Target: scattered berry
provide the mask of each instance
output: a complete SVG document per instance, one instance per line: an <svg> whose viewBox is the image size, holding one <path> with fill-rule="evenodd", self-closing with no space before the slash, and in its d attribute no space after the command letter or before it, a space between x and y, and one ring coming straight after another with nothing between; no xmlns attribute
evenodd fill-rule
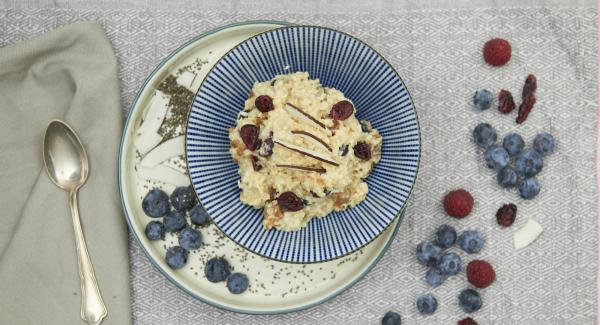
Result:
<svg viewBox="0 0 600 325"><path fill-rule="evenodd" d="M495 279L495 272L492 266L488 262L481 260L473 260L468 264L467 269L467 278L470 283L476 287L482 289L487 287L493 283Z"/></svg>
<svg viewBox="0 0 600 325"><path fill-rule="evenodd" d="M417 308L420 313L424 315L430 315L434 313L436 311L437 307L437 301L435 297L431 294L426 294L419 297L418 296L417 303Z"/></svg>
<svg viewBox="0 0 600 325"><path fill-rule="evenodd" d="M488 123L481 123L477 125L473 131L473 135L474 141L477 145L481 147L486 148L492 145L496 142L497 138L496 130Z"/></svg>
<svg viewBox="0 0 600 325"><path fill-rule="evenodd" d="M508 166L506 166L499 171L497 175L497 181L502 187L509 188L517 186L518 176L516 172L512 167Z"/></svg>
<svg viewBox="0 0 600 325"><path fill-rule="evenodd" d="M499 38L495 38L488 41L484 44L483 53L484 59L487 64L494 66L502 66L506 64L510 60L511 56L511 45L507 40Z"/></svg>
<svg viewBox="0 0 600 325"><path fill-rule="evenodd" d="M450 252L452 253L447 253L441 256L438 266L441 272L445 275L455 275L459 273L461 269L461 259L456 253Z"/></svg>
<svg viewBox="0 0 600 325"><path fill-rule="evenodd" d="M512 204L505 204L500 208L498 210L496 214L496 218L499 225L506 227L510 227L513 224L517 214L517 207L516 205L511 203Z"/></svg>
<svg viewBox="0 0 600 325"><path fill-rule="evenodd" d="M478 231L474 230L469 230L464 232L460 235L458 239L459 245L461 249L470 254L477 253L483 248L485 241L483 237Z"/></svg>
<svg viewBox="0 0 600 325"><path fill-rule="evenodd" d="M304 204L302 200L292 192L288 191L283 193L279 196L277 200L278 204L281 209L281 210L286 211L293 212L301 210L304 206Z"/></svg>
<svg viewBox="0 0 600 325"><path fill-rule="evenodd" d="M171 204L175 210L179 211L183 211L191 209L196 203L196 197L193 188L190 186L182 186L175 189L171 195Z"/></svg>
<svg viewBox="0 0 600 325"><path fill-rule="evenodd" d="M521 180L518 186L519 193L522 198L525 199L531 199L538 195L540 191L540 187L539 184L536 179L532 177L533 178L529 178Z"/></svg>
<svg viewBox="0 0 600 325"><path fill-rule="evenodd" d="M484 157L488 167L498 171L508 165L509 161L509 156L507 151L502 147L498 145L492 145L486 149Z"/></svg>
<svg viewBox="0 0 600 325"><path fill-rule="evenodd" d="M230 274L230 267L228 262L224 258L214 257L207 262L205 266L204 271L206 278L211 282L216 282L225 281Z"/></svg>
<svg viewBox="0 0 600 325"><path fill-rule="evenodd" d="M202 242L202 237L200 232L190 227L185 227L180 233L178 237L179 245L183 248L189 251L192 250L197 249L201 246Z"/></svg>
<svg viewBox="0 0 600 325"><path fill-rule="evenodd" d="M359 140L353 148L354 155L359 159L367 161L371 159L371 148L369 144L365 142Z"/></svg>
<svg viewBox="0 0 600 325"><path fill-rule="evenodd" d="M445 281L446 277L439 268L430 268L426 274L426 281L429 285L433 287L437 287L439 286Z"/></svg>
<svg viewBox="0 0 600 325"><path fill-rule="evenodd" d="M460 294L458 298L458 302L461 309L466 313L471 313L476 311L480 309L482 305L482 301L480 296L478 292L472 289L464 289Z"/></svg>
<svg viewBox="0 0 600 325"><path fill-rule="evenodd" d="M255 100L255 105L259 111L265 113L270 111L274 109L273 101L271 97L267 95L260 95L262 96L258 96Z"/></svg>
<svg viewBox="0 0 600 325"><path fill-rule="evenodd" d="M452 246L456 242L457 234L455 229L449 225L446 224L439 226L436 232L436 244L440 247L444 249Z"/></svg>
<svg viewBox="0 0 600 325"><path fill-rule="evenodd" d="M354 111L354 107L351 102L347 100L343 100L343 101L338 102L332 106L330 113L332 119L337 120L345 120L351 116Z"/></svg>
<svg viewBox="0 0 600 325"><path fill-rule="evenodd" d="M493 101L493 95L490 91L485 89L481 89L476 91L473 97L473 101L476 108L481 111L489 109L492 105Z"/></svg>
<svg viewBox="0 0 600 325"><path fill-rule="evenodd" d="M518 115L516 120L517 124L521 124L526 120L536 101L535 92L537 88L537 80L534 75L530 74L526 79L522 92L522 101L519 107Z"/></svg>
<svg viewBox="0 0 600 325"><path fill-rule="evenodd" d="M515 156L520 153L523 149L525 145L525 143L523 139L519 134L515 133L509 133L504 137L503 142L503 147L508 153L510 157Z"/></svg>
<svg viewBox="0 0 600 325"><path fill-rule="evenodd" d="M530 149L526 149L521 152L518 156L515 161L515 170L521 175L525 177L530 177L535 175L541 171L543 167L543 159L537 151Z"/></svg>
<svg viewBox="0 0 600 325"><path fill-rule="evenodd" d="M548 133L544 132L537 135L536 136L533 141L533 146L534 150L538 152L541 156L545 156L550 154L554 152L555 146L555 141L552 135Z"/></svg>
<svg viewBox="0 0 600 325"><path fill-rule="evenodd" d="M145 229L145 233L147 238L152 241L162 239L164 239L165 232L165 228L161 221L152 221L147 224L147 225Z"/></svg>
<svg viewBox="0 0 600 325"><path fill-rule="evenodd" d="M516 106L512 95L509 91L502 89L499 94L498 99L499 104L498 106L498 110L500 113L507 114L511 112L515 109Z"/></svg>
<svg viewBox="0 0 600 325"><path fill-rule="evenodd" d="M168 266L173 269L178 269L182 267L187 263L188 251L179 246L175 246L169 248L166 253L165 259Z"/></svg>
<svg viewBox="0 0 600 325"><path fill-rule="evenodd" d="M184 212L178 211L172 211L167 214L163 219L163 223L167 232L175 232L180 230L184 228L186 224L185 216Z"/></svg>
<svg viewBox="0 0 600 325"><path fill-rule="evenodd" d="M424 265L433 266L437 264L441 255L441 248L432 243L431 241L426 240L417 245L416 251L416 255L419 262Z"/></svg>
<svg viewBox="0 0 600 325"><path fill-rule="evenodd" d="M204 208L200 205L195 206L190 212L190 219L193 224L200 226L205 226L209 224L211 220L208 214Z"/></svg>
<svg viewBox="0 0 600 325"><path fill-rule="evenodd" d="M227 280L226 285L229 291L233 294L240 294L244 292L248 288L249 282L249 281L246 275L241 273L234 273L227 277Z"/></svg>
<svg viewBox="0 0 600 325"><path fill-rule="evenodd" d="M457 218L463 218L467 216L471 211L473 207L474 202L473 198L470 193L463 189L458 189L450 192L446 195L443 202L444 208L447 214L452 217Z"/></svg>
<svg viewBox="0 0 600 325"><path fill-rule="evenodd" d="M259 134L259 129L257 126L250 124L246 124L240 128L239 134L241 138L248 150L253 151L257 149L260 145Z"/></svg>
<svg viewBox="0 0 600 325"><path fill-rule="evenodd" d="M147 193L142 202L142 208L145 213L149 216L155 218L162 217L170 210L169 199L168 195L163 191L159 189L152 189Z"/></svg>
<svg viewBox="0 0 600 325"><path fill-rule="evenodd" d="M457 325L478 325L478 323L470 317L468 317L466 318L461 320L457 322Z"/></svg>
<svg viewBox="0 0 600 325"><path fill-rule="evenodd" d="M397 313L392 311L388 311L384 316L381 321L381 325L401 325L401 318L400 314Z"/></svg>

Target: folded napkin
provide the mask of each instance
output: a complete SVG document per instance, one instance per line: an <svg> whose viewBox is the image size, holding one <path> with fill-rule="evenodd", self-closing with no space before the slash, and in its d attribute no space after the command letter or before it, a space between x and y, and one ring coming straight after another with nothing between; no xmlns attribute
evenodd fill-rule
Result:
<svg viewBox="0 0 600 325"><path fill-rule="evenodd" d="M122 124L116 58L101 26L95 23L76 23L25 42L0 48L0 222L0 324L40 324L81 325L80 313L81 297L73 229L68 204L68 194L54 185L43 170L42 153L42 142L44 131L49 121L56 118L66 121L77 131L87 151L90 161L90 174L86 184L80 189L79 202L83 228L101 292L108 310L108 315L103 324L131 324L128 274L127 233L119 202L117 183L117 156Z"/></svg>

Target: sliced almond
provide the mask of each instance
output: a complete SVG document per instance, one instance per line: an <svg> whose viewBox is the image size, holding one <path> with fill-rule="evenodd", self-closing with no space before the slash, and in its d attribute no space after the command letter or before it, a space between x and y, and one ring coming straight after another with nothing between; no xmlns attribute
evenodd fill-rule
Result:
<svg viewBox="0 0 600 325"><path fill-rule="evenodd" d="M274 138L274 142L290 150L300 153L304 155L318 160L335 166L339 166L339 163L334 160L328 156L322 153L295 145L294 144L288 143L278 139L276 141Z"/></svg>
<svg viewBox="0 0 600 325"><path fill-rule="evenodd" d="M288 103L283 107L293 116L296 117L302 121L306 122L310 124L316 125L330 136L332 132L325 125L314 117L307 113L302 109L292 104Z"/></svg>
<svg viewBox="0 0 600 325"><path fill-rule="evenodd" d="M296 169L306 171L312 172L316 172L320 174L324 173L327 171L323 168L316 168L312 167L295 165L283 164L276 164L277 167L284 168Z"/></svg>
<svg viewBox="0 0 600 325"><path fill-rule="evenodd" d="M330 146L323 140L319 138L315 135L305 131L299 130L294 130L290 133L300 136L311 143L316 146L321 146L325 147L328 151L332 152L332 150Z"/></svg>

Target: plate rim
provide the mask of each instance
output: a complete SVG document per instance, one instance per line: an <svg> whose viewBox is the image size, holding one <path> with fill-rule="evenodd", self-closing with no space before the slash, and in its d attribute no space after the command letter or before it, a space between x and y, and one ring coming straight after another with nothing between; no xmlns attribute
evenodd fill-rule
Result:
<svg viewBox="0 0 600 325"><path fill-rule="evenodd" d="M332 261L348 256L373 242L378 238L397 220L397 228L402 223L404 214L409 201L413 193L418 177L421 163L422 153L422 135L420 122L415 103L408 87L395 67L378 51L375 48L364 41L350 34L331 27L306 24L297 24L289 23L275 30L305 27L323 29L342 34L357 41L373 51L376 54L388 65L404 87L413 106L413 110L415 114L419 144L414 180L412 184L405 203L388 224L375 236L367 242L360 246L342 255L327 259L315 261L290 261L276 258L262 254L251 249L233 239L216 223L213 224L227 237L241 247L259 256L278 262L293 264L315 264ZM259 33L239 43L221 56L210 69L202 80L194 97L195 101L208 76L212 73L216 66L227 56L236 49L240 47L242 43L245 43L260 36L274 31L274 29ZM191 108L186 120L186 132L184 140L185 144L185 152L184 154L186 166L189 166L187 153L188 145L188 132L191 115ZM199 204L203 206L203 203L195 189L194 183L190 172L188 170L188 177L193 187ZM395 238L396 229L393 235Z"/></svg>
<svg viewBox="0 0 600 325"><path fill-rule="evenodd" d="M144 80L129 106L128 114L124 124L119 147L118 160L118 171L117 175L119 190L119 195L124 218L133 237L141 248L144 254L149 261L159 272L164 277L177 288L194 298L210 306L223 310L237 313L253 315L278 315L296 312L314 307L331 300L343 293L365 277L379 262L388 251L395 238L404 217L404 210L397 216L396 225L387 241L379 251L378 256L369 263L365 269L353 279L337 289L335 292L316 301L308 304L300 304L296 307L280 309L262 310L257 310L245 308L237 308L220 304L205 298L182 285L175 278L170 276L153 258L133 228L132 221L125 203L125 196L123 184L124 173L123 168L124 155L123 151L125 144L126 132L130 126L133 114L132 113L139 100L141 95L151 79L176 55L190 45L206 37L221 31L237 27L251 25L268 24L279 25L283 27L296 25L290 22L274 20L248 20L250 21L237 22L224 25L210 30L193 37L174 50L157 64Z"/></svg>

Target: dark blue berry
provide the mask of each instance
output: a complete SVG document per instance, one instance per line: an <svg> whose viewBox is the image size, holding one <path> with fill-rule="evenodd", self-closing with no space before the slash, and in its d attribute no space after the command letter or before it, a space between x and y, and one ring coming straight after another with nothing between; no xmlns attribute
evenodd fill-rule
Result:
<svg viewBox="0 0 600 325"><path fill-rule="evenodd" d="M519 192L520 196L524 199L531 199L535 197L539 194L540 190L540 186L536 179L534 178L527 178L520 181L518 187Z"/></svg>
<svg viewBox="0 0 600 325"><path fill-rule="evenodd" d="M509 156L506 150L502 147L498 145L492 145L486 149L485 154L485 160L488 167L498 171L508 165L509 161Z"/></svg>
<svg viewBox="0 0 600 325"><path fill-rule="evenodd" d="M188 251L179 246L174 246L167 250L165 258L167 265L173 269L178 269L184 266L187 262L188 255Z"/></svg>
<svg viewBox="0 0 600 325"><path fill-rule="evenodd" d="M443 275L455 275L459 273L461 269L461 259L456 253L447 253L441 256L438 266Z"/></svg>
<svg viewBox="0 0 600 325"><path fill-rule="evenodd" d="M543 159L537 151L530 149L526 149L521 152L517 157L515 161L515 169L517 173L521 175L526 177L530 177L535 175L541 171L543 167Z"/></svg>
<svg viewBox="0 0 600 325"><path fill-rule="evenodd" d="M480 309L482 305L482 301L480 296L478 292L472 289L464 289L460 294L458 298L458 302L461 309L466 313L471 313L476 311Z"/></svg>
<svg viewBox="0 0 600 325"><path fill-rule="evenodd" d="M521 151L524 147L525 143L523 139L519 134L515 133L510 133L504 137L503 142L503 146L510 156L514 156L521 152Z"/></svg>
<svg viewBox="0 0 600 325"><path fill-rule="evenodd" d="M456 242L457 234L455 229L449 225L445 224L437 228L436 234L436 244L443 249L450 247Z"/></svg>
<svg viewBox="0 0 600 325"><path fill-rule="evenodd" d="M145 233L147 238L150 240L155 240L164 239L165 232L165 228L162 222L158 221L152 221L147 224L147 225L145 229Z"/></svg>
<svg viewBox="0 0 600 325"><path fill-rule="evenodd" d="M541 156L545 156L550 154L554 152L555 146L555 141L552 135L548 133L544 132L537 135L534 139L533 143L533 147Z"/></svg>
<svg viewBox="0 0 600 325"><path fill-rule="evenodd" d="M246 275L241 273L234 273L227 277L227 281L226 285L229 291L234 294L240 294L244 292L248 288L249 282L249 281Z"/></svg>
<svg viewBox="0 0 600 325"><path fill-rule="evenodd" d="M178 237L179 245L188 251L191 250L197 249L201 246L202 242L202 237L200 232L190 227L185 227L180 233Z"/></svg>
<svg viewBox="0 0 600 325"><path fill-rule="evenodd" d="M477 125L473 131L473 135L474 141L477 145L481 147L486 148L496 143L497 137L496 131L490 124L486 123L482 123Z"/></svg>
<svg viewBox="0 0 600 325"><path fill-rule="evenodd" d="M417 303L417 308L420 313L424 315L430 315L434 313L436 311L437 307L437 301L435 297L431 294L426 294L419 297L418 296Z"/></svg>
<svg viewBox="0 0 600 325"><path fill-rule="evenodd" d="M153 189L147 193L143 200L142 204L142 208L145 213L149 216L155 218L162 217L170 210L169 199L166 193L159 189Z"/></svg>
<svg viewBox="0 0 600 325"><path fill-rule="evenodd" d="M401 325L401 318L400 314L397 313L392 311L388 311L384 316L381 321L381 325Z"/></svg>
<svg viewBox="0 0 600 325"><path fill-rule="evenodd" d="M502 187L509 188L513 187L517 185L518 176L516 172L512 167L508 166L506 166L499 171L497 175L497 180L498 182Z"/></svg>
<svg viewBox="0 0 600 325"><path fill-rule="evenodd" d="M459 236L458 241L460 247L466 252L470 254L477 253L483 248L485 241L483 237L478 231L474 230L469 230L464 232Z"/></svg>
<svg viewBox="0 0 600 325"><path fill-rule="evenodd" d="M211 282L216 282L225 281L230 274L230 267L228 262L224 258L214 257L207 262L205 266L204 271L206 278Z"/></svg>
<svg viewBox="0 0 600 325"><path fill-rule="evenodd" d="M209 224L210 222L210 218L208 214L204 208L200 205L198 205L191 210L190 211L190 218L192 223L199 226L205 226Z"/></svg>
<svg viewBox="0 0 600 325"><path fill-rule="evenodd" d="M476 91L473 97L473 101L476 108L481 111L489 109L492 105L493 101L493 95L490 91L485 89L481 89Z"/></svg>
<svg viewBox="0 0 600 325"><path fill-rule="evenodd" d="M425 265L433 266L437 264L441 254L442 249L431 242L426 240L418 244L416 251L416 255L419 262Z"/></svg>
<svg viewBox="0 0 600 325"><path fill-rule="evenodd" d="M426 274L426 281L429 285L433 287L437 287L441 285L446 279L446 277L439 268L430 268Z"/></svg>
<svg viewBox="0 0 600 325"><path fill-rule="evenodd" d="M190 186L182 186L175 189L171 195L171 203L174 209L178 211L183 211L191 209L196 203L196 197L193 188Z"/></svg>
<svg viewBox="0 0 600 325"><path fill-rule="evenodd" d="M186 225L185 215L184 212L176 211L172 211L167 214L163 219L163 221L165 228L168 232L175 232L180 230L183 229Z"/></svg>

